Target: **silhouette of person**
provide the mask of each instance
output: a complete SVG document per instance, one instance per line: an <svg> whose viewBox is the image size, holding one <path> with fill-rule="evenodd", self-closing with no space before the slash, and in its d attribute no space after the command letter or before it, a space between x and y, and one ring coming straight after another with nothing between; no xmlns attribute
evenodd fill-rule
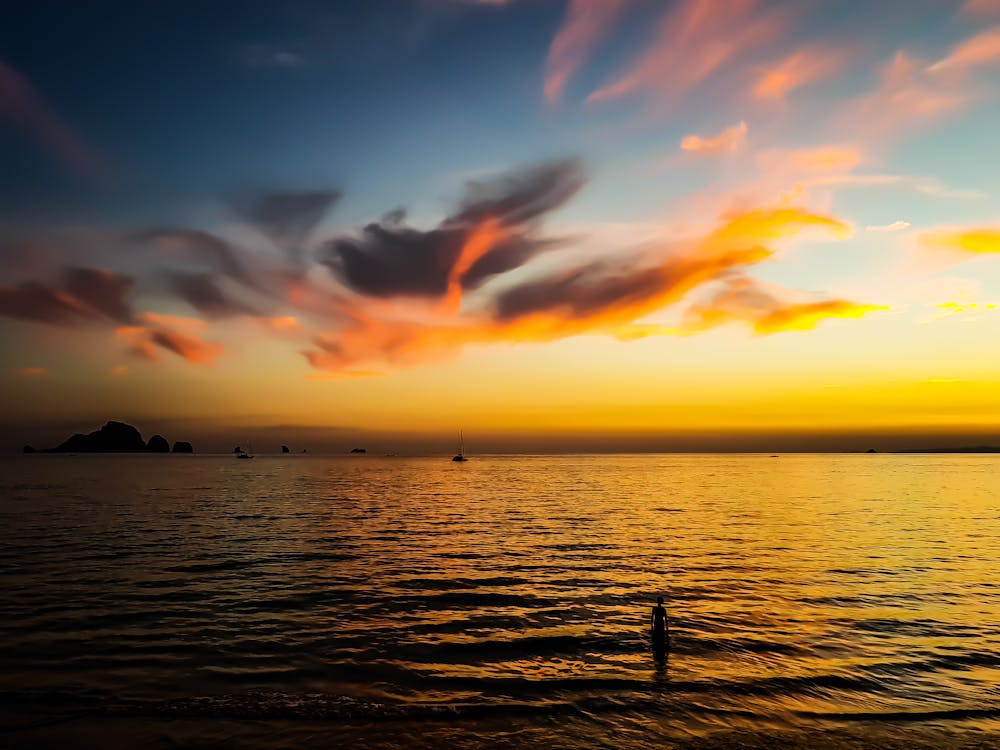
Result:
<svg viewBox="0 0 1000 750"><path fill-rule="evenodd" d="M654 649L659 650L663 650L667 648L669 641L669 628L666 611L663 605L663 597L657 597L657 607L652 608L650 620L653 645Z"/></svg>

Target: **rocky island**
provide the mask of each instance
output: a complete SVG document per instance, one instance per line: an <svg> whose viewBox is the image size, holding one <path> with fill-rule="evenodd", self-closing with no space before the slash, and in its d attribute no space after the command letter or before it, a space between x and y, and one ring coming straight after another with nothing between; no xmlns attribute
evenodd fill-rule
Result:
<svg viewBox="0 0 1000 750"><path fill-rule="evenodd" d="M25 453L45 452L49 453L171 453L168 441L161 435L153 435L148 442L144 441L138 429L131 425L116 421L108 421L103 427L88 434L76 433L57 446L39 451L27 445L23 448ZM193 448L188 441L176 441L173 446L173 453L193 453Z"/></svg>

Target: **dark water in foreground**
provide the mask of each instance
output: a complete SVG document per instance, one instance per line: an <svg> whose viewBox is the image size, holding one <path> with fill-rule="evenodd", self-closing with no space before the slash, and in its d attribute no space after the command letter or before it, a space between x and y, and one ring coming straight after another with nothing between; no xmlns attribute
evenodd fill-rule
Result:
<svg viewBox="0 0 1000 750"><path fill-rule="evenodd" d="M661 456L477 457L463 465L440 458L386 458L122 456L31 456L3 459L0 481L0 747L574 747L1000 747L1000 458L994 455ZM649 609L658 594L666 596L675 644L668 658L656 660L645 637Z"/></svg>

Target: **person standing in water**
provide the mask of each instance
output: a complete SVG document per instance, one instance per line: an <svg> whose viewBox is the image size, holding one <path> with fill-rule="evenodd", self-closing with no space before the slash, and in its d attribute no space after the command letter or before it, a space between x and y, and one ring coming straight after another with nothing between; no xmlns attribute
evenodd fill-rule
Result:
<svg viewBox="0 0 1000 750"><path fill-rule="evenodd" d="M651 616L651 629L653 645L655 649L665 649L669 643L669 628L666 611L663 605L663 597L657 597L657 606L652 609Z"/></svg>

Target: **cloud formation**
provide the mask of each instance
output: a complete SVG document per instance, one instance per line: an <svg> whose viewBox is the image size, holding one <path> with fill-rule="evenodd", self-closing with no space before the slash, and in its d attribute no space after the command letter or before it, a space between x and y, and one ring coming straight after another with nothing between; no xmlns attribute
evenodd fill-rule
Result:
<svg viewBox="0 0 1000 750"><path fill-rule="evenodd" d="M305 243L316 226L341 198L342 192L336 189L301 191L273 191L244 196L232 203L238 215L287 253L288 257L295 265L299 265L303 258Z"/></svg>
<svg viewBox="0 0 1000 750"><path fill-rule="evenodd" d="M64 326L75 325L84 322L110 322L129 323L133 318L128 298L134 283L133 278L104 269L70 267L63 270L60 281L52 285L34 281L24 282L18 285L0 287L0 315L35 322Z"/></svg>
<svg viewBox="0 0 1000 750"><path fill-rule="evenodd" d="M689 135L683 138L680 144L681 149L687 152L709 155L714 155L722 153L733 153L742 149L745 145L748 128L746 122L741 121L737 125L727 128L715 136L703 137L696 135Z"/></svg>
<svg viewBox="0 0 1000 750"><path fill-rule="evenodd" d="M99 166L99 160L94 152L81 136L57 114L50 109L42 97L25 77L8 65L0 61L0 121L5 120L39 141L68 166L80 173L90 174Z"/></svg>
<svg viewBox="0 0 1000 750"><path fill-rule="evenodd" d="M1000 228L984 227L982 228L972 228L943 231L929 232L922 235L921 240L927 247L959 250L965 252L977 254L987 254L1000 253Z"/></svg>
<svg viewBox="0 0 1000 750"><path fill-rule="evenodd" d="M793 91L805 85L832 77L842 68L844 61L842 55L830 49L816 48L803 48L762 71L752 90L753 95L759 99L767 101L782 100Z"/></svg>
<svg viewBox="0 0 1000 750"><path fill-rule="evenodd" d="M582 66L591 50L611 29L617 16L624 5L626 0L570 0L563 23L551 42L546 67L544 93L546 100L551 104L558 102L570 78Z"/></svg>
<svg viewBox="0 0 1000 750"><path fill-rule="evenodd" d="M967 16L976 18L981 17L1000 15L1000 0L965 0L961 8L961 14Z"/></svg>
<svg viewBox="0 0 1000 750"><path fill-rule="evenodd" d="M877 233L887 233L905 230L911 226L910 222L898 220L886 225L872 225L866 226L865 231Z"/></svg>
<svg viewBox="0 0 1000 750"><path fill-rule="evenodd" d="M552 246L554 242L537 236L537 223L541 217L565 204L585 183L583 168L577 160L566 159L511 172L492 180L470 182L457 210L435 228L427 231L407 227L397 214L365 226L358 235L336 238L325 243L319 259L341 283L354 292L375 297L411 296L422 297L442 297L458 285L464 289L475 288L489 278L517 267ZM494 228L488 242L482 240L484 225Z"/></svg>
<svg viewBox="0 0 1000 750"><path fill-rule="evenodd" d="M723 280L721 289L707 301L694 304L685 312L682 330L689 333L701 332L733 321L747 323L756 334L764 335L787 331L801 331L814 329L821 321L831 318L859 318L871 312L889 309L884 306L859 304L844 299L801 300L789 299L791 292L772 286L767 286L742 274L734 274Z"/></svg>
<svg viewBox="0 0 1000 750"><path fill-rule="evenodd" d="M127 351L134 356L153 362L159 361L159 350L165 350L173 353L194 364L212 364L223 352L223 347L217 343L205 341L198 333L206 324L202 320L145 312L138 316L139 325L122 326L116 329L116 335L127 342Z"/></svg>
<svg viewBox="0 0 1000 750"><path fill-rule="evenodd" d="M547 341L584 333L603 333L627 340L655 333L691 332L666 327L638 325L635 321L683 299L690 291L770 258L774 251L765 245L814 226L844 237L850 229L837 219L792 208L754 210L728 217L704 237L639 248L610 259L582 260L499 286L482 305L457 317L424 306L384 311L361 304L352 306L340 329L316 337L304 356L316 368L334 372L381 366L399 366L446 356L471 343ZM794 309L770 305L757 316L758 332L765 333L812 326L825 317L856 317L875 308L836 300L822 300Z"/></svg>
<svg viewBox="0 0 1000 750"><path fill-rule="evenodd" d="M257 312L249 305L235 299L223 291L220 280L213 274L201 272L168 271L167 275L171 287L176 294L194 308L208 317L225 317L243 315L253 315Z"/></svg>
<svg viewBox="0 0 1000 750"><path fill-rule="evenodd" d="M930 66L928 70L933 73L952 72L964 73L1000 61L1000 25L986 30L970 37L957 44L946 57Z"/></svg>
<svg viewBox="0 0 1000 750"><path fill-rule="evenodd" d="M727 66L734 64L749 54L767 47L787 24L787 11L773 7L758 8L757 0L732 0L723 4L713 0L681 0L673 4L661 21L656 39L639 57L630 69L620 75L612 82L593 92L587 99L592 102L609 101L643 91L662 102L673 100L709 79Z"/></svg>

